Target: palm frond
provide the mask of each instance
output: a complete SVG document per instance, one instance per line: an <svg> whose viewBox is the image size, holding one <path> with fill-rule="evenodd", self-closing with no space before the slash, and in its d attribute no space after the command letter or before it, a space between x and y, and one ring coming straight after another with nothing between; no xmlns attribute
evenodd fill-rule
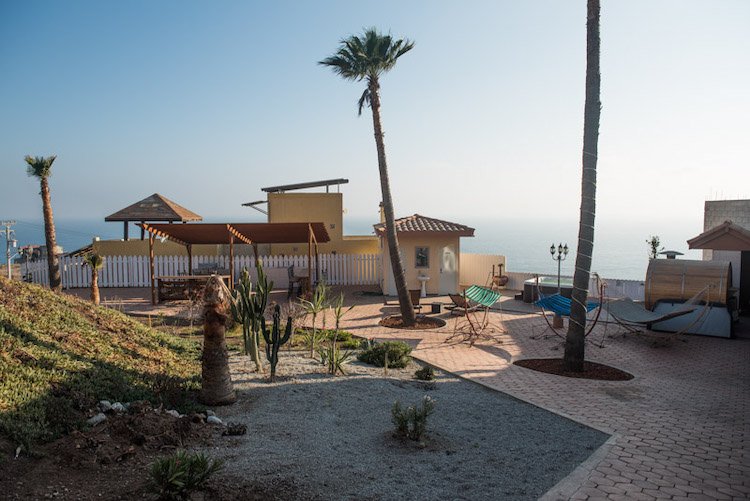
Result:
<svg viewBox="0 0 750 501"><path fill-rule="evenodd" d="M369 87L367 87L359 100L358 105L358 116L361 116L363 107L365 104L370 107L370 92Z"/></svg>
<svg viewBox="0 0 750 501"><path fill-rule="evenodd" d="M398 58L413 48L414 42L404 39L394 40L390 34L382 35L375 27L365 29L362 35L354 35L340 41L341 46L335 55L322 60L318 64L329 66L337 74L347 79L360 81L366 77L377 80L380 75L391 70L395 65ZM365 91L358 103L358 110L360 115L364 105L369 103L369 92Z"/></svg>
<svg viewBox="0 0 750 501"><path fill-rule="evenodd" d="M50 157L31 157L30 155L26 155L24 159L27 164L27 173L30 177L45 178L51 176L51 167L56 158L56 154Z"/></svg>
<svg viewBox="0 0 750 501"><path fill-rule="evenodd" d="M90 266L93 270L101 269L104 264L104 258L94 253L90 253L85 256L84 261L86 265Z"/></svg>

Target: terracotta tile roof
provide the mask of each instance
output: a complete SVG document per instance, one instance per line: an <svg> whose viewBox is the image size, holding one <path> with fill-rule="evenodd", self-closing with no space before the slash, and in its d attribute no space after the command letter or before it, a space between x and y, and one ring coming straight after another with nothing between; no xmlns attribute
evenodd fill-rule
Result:
<svg viewBox="0 0 750 501"><path fill-rule="evenodd" d="M737 251L745 251L750 250L750 231L736 224L729 220L687 241L690 249L736 250Z"/></svg>
<svg viewBox="0 0 750 501"><path fill-rule="evenodd" d="M202 221L202 217L166 198L156 193L105 218L105 221L178 221L182 222L193 221Z"/></svg>
<svg viewBox="0 0 750 501"><path fill-rule="evenodd" d="M397 233L442 233L453 234L459 236L474 236L474 229L464 225L447 221L427 217L417 214L412 216L395 220L396 229ZM375 232L379 235L385 234L385 224L381 223L374 225Z"/></svg>

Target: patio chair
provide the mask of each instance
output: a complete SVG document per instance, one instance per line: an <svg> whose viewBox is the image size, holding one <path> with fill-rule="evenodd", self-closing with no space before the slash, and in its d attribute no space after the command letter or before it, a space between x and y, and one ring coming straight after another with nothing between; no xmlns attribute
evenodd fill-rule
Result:
<svg viewBox="0 0 750 501"><path fill-rule="evenodd" d="M558 293L543 297L538 277L537 275L537 292L539 299L533 303L542 309L542 317L546 320L547 327L544 332L548 329L556 336L564 340L566 338L566 334L560 330L561 325L555 326L549 319L547 313L551 312L557 317L570 317L571 311L571 299L565 297ZM587 302L586 307L587 313L596 310L594 318L587 322L588 326L585 332L585 338L592 332L600 317L603 304L606 287L606 283L595 273L593 274L597 279L599 298L599 302ZM537 339L549 336L542 333L531 336L532 339ZM602 339L597 346L603 347L603 341L604 335L602 335Z"/></svg>
<svg viewBox="0 0 750 501"><path fill-rule="evenodd" d="M411 300L413 307L421 313L421 310L422 306L420 305L421 291L420 289L410 289L409 292Z"/></svg>
<svg viewBox="0 0 750 501"><path fill-rule="evenodd" d="M470 300L466 301L468 300L462 295L454 294L449 294L449 297L453 303L453 306L449 306L448 309L450 309L452 315L464 315L468 312L473 312L480 308L482 305L478 303L474 303Z"/></svg>
<svg viewBox="0 0 750 501"><path fill-rule="evenodd" d="M502 323L502 310L500 310L500 325L490 323L490 309L498 300L500 293L477 285L467 288L460 297L463 303L464 319L456 319L453 334L444 341L447 342L457 337L461 337L465 341L469 341L471 347L481 337L490 340L495 340L491 334L496 332L503 333L507 332ZM481 309L481 316L477 311Z"/></svg>
<svg viewBox="0 0 750 501"><path fill-rule="evenodd" d="M614 320L628 332L659 339L663 343L669 342L677 336L688 331L702 319L710 306L710 289L716 285L712 283L707 285L694 296L678 306L672 311L668 313L659 313L648 310L644 307L635 303L632 299L626 298L610 301L607 306L607 311ZM667 333L665 337L654 333L645 334L644 329L650 329L653 324L691 313L701 308L696 318L685 327L675 332Z"/></svg>
<svg viewBox="0 0 750 501"><path fill-rule="evenodd" d="M288 267L288 279L289 283L288 288L288 298L291 298L294 291L294 287L297 286L298 291L298 295L302 286L302 281L301 277L295 276L294 271L294 266L292 265Z"/></svg>

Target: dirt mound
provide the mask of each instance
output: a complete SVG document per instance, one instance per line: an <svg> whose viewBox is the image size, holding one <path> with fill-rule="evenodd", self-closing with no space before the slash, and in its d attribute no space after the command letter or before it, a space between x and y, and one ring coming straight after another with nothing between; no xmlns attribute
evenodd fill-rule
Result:
<svg viewBox="0 0 750 501"><path fill-rule="evenodd" d="M106 421L85 432L74 430L67 436L38 448L38 457L21 456L16 459L8 458L0 465L0 491L5 499L43 499L51 497L65 499L142 499L147 492L150 465L158 458L183 448L210 447L220 440L224 426L204 423L201 415L195 413L181 418L162 412L157 413L149 407L144 407L133 413L113 415Z"/></svg>

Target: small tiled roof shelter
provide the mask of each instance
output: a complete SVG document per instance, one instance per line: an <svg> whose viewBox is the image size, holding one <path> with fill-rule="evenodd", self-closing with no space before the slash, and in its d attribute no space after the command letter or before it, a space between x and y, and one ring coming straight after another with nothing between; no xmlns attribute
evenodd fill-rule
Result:
<svg viewBox="0 0 750 501"><path fill-rule="evenodd" d="M731 221L727 220L720 224L691 239L687 242L690 249L699 249L710 250L710 260L727 261L732 262L733 282L738 288L738 309L741 315L750 314L750 230Z"/></svg>
<svg viewBox="0 0 750 501"><path fill-rule="evenodd" d="M124 240L128 241L128 224L131 222L137 223L154 222L181 222L181 223L202 221L202 217L159 194L156 193L109 216L105 218L105 222L117 222L122 221L124 224ZM146 237L142 226L141 233L141 241Z"/></svg>
<svg viewBox="0 0 750 501"><path fill-rule="evenodd" d="M410 290L422 288L422 294L454 294L459 292L460 246L460 237L473 237L475 230L469 226L415 214L411 216L395 220L395 228L404 266L407 284ZM395 295L395 286L393 282L384 222L374 225L375 232L381 239L381 268L383 272L381 276L381 287L385 295Z"/></svg>
<svg viewBox="0 0 750 501"><path fill-rule="evenodd" d="M475 229L461 224L446 221L415 214L415 215L395 220L396 233L406 233L415 234L436 233L449 234L459 236L473 237ZM373 226L377 235L385 235L385 223L381 223Z"/></svg>

